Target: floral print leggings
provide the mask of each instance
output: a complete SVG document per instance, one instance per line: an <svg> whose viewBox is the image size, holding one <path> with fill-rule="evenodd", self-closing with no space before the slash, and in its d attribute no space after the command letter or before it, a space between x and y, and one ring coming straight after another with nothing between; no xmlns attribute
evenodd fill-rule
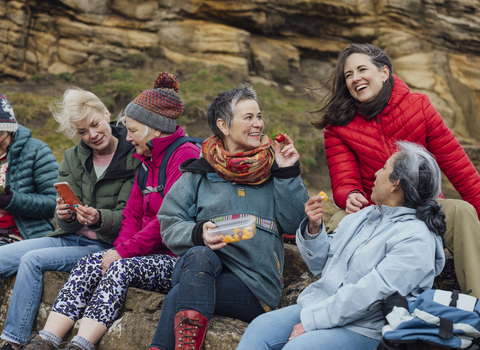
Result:
<svg viewBox="0 0 480 350"><path fill-rule="evenodd" d="M166 293L172 288L171 275L177 258L161 254L120 259L111 263L102 277L102 258L105 251L101 251L86 256L79 260L72 270L68 279L56 299L51 311L63 314L75 322L83 316L103 324L107 327L111 326L122 306L129 286L157 292Z"/></svg>

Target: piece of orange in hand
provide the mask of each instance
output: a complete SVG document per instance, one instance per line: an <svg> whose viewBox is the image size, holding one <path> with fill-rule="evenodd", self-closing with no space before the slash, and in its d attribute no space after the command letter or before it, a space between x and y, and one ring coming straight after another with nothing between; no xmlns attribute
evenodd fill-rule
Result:
<svg viewBox="0 0 480 350"><path fill-rule="evenodd" d="M328 200L328 197L326 193L322 191L320 191L318 195L321 196L325 197L321 200L323 201L324 201L324 202Z"/></svg>

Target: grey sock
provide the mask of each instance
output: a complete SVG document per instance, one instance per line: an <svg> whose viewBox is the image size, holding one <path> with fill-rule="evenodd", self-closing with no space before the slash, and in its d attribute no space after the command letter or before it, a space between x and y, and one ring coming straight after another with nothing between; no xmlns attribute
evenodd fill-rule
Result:
<svg viewBox="0 0 480 350"><path fill-rule="evenodd" d="M62 341L62 339L56 335L50 332L45 330L41 330L39 333L39 335L42 339L50 341L55 347L55 348L59 348L58 347Z"/></svg>
<svg viewBox="0 0 480 350"><path fill-rule="evenodd" d="M84 338L80 336L77 335L72 338L71 343L81 347L84 350L95 350L95 348L93 344L91 342Z"/></svg>

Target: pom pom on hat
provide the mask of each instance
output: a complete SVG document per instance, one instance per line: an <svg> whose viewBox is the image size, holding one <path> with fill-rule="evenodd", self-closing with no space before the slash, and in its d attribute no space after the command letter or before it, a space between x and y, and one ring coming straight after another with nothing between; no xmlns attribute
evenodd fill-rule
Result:
<svg viewBox="0 0 480 350"><path fill-rule="evenodd" d="M179 85L177 78L173 75L167 72L161 72L158 76L154 84L154 89L145 90L130 103L125 110L125 115L155 129L171 134L176 131L176 120L183 112L183 103L178 95Z"/></svg>
<svg viewBox="0 0 480 350"><path fill-rule="evenodd" d="M154 84L154 89L165 88L173 90L177 93L179 92L179 84L177 78L173 75L167 72L163 72L158 75L158 76Z"/></svg>
<svg viewBox="0 0 480 350"><path fill-rule="evenodd" d="M16 132L18 128L18 124L15 117L13 110L6 97L4 94L0 93L0 131Z"/></svg>

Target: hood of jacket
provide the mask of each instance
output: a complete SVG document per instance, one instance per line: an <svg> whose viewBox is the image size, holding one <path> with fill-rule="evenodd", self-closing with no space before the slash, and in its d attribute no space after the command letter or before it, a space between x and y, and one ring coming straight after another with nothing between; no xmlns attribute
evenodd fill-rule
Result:
<svg viewBox="0 0 480 350"><path fill-rule="evenodd" d="M383 220L388 220L394 223L415 220L419 220L416 216L416 211L417 210L401 206L393 208L385 205L380 207L376 205L372 207L380 211L383 215ZM442 271L444 267L445 263L445 258L442 238L432 232L433 235L435 235L435 243L436 241L435 252L436 257L435 264L435 275L438 276Z"/></svg>
<svg viewBox="0 0 480 350"><path fill-rule="evenodd" d="M31 131L27 128L19 124L18 129L15 133L14 139L12 141L8 147L11 158L19 156L23 148L28 141L31 137Z"/></svg>

